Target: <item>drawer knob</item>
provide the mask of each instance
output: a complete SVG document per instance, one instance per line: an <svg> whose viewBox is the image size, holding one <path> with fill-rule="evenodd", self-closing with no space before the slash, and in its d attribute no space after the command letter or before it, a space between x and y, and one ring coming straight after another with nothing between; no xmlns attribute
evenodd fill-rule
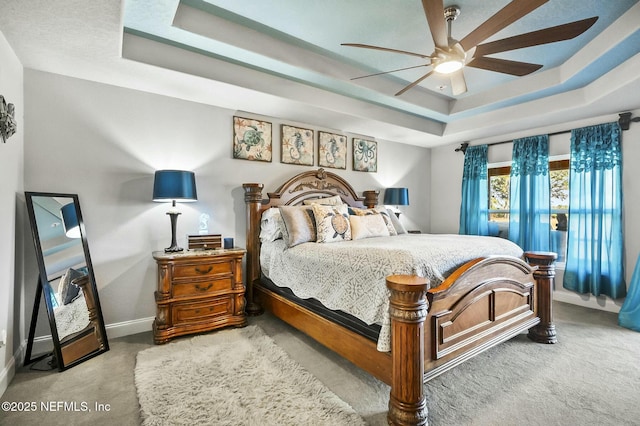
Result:
<svg viewBox="0 0 640 426"><path fill-rule="evenodd" d="M204 287L203 287L199 285L195 285L196 290L204 292L205 291L209 290L213 285L213 283L209 283L208 286Z"/></svg>
<svg viewBox="0 0 640 426"><path fill-rule="evenodd" d="M206 270L202 270L198 267L195 268L195 271L201 274L206 274L212 271L213 267L214 266L209 266Z"/></svg>

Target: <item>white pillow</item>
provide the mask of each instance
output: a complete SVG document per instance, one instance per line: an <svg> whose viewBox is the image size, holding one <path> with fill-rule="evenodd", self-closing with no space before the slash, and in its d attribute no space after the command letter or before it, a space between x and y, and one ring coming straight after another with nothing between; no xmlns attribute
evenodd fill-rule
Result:
<svg viewBox="0 0 640 426"><path fill-rule="evenodd" d="M260 238L261 242L272 242L283 237L283 232L284 224L279 208L269 208L263 212L261 220L261 225Z"/></svg>
<svg viewBox="0 0 640 426"><path fill-rule="evenodd" d="M393 211L391 209L387 209L388 214L395 229L398 235L401 234L405 234L408 232L407 231Z"/></svg>
<svg viewBox="0 0 640 426"><path fill-rule="evenodd" d="M381 215L385 223L388 230L388 234L391 236L397 235L397 232L394 226L387 210L384 206L378 206L372 209L350 208L350 213L354 214L358 216L371 215Z"/></svg>
<svg viewBox="0 0 640 426"><path fill-rule="evenodd" d="M390 234L386 224L381 214L372 214L370 215L353 215L349 216L352 239L355 240L374 237L386 236L390 236Z"/></svg>

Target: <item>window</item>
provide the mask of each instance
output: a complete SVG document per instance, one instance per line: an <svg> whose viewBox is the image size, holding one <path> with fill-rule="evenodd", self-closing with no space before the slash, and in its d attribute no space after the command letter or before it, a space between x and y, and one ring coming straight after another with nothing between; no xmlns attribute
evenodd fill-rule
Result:
<svg viewBox="0 0 640 426"><path fill-rule="evenodd" d="M550 194L551 216L550 220L552 233L551 238L551 250L558 253L558 262L564 262L566 247L566 235L568 219L569 195L569 159L549 161L551 189ZM489 219L494 225L492 235L508 238L509 220L509 209L510 175L511 167L490 167L488 171Z"/></svg>

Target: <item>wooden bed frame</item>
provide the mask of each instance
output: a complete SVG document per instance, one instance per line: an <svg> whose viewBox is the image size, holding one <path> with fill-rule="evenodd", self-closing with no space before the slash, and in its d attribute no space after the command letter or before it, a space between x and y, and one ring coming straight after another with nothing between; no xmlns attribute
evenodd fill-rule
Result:
<svg viewBox="0 0 640 426"><path fill-rule="evenodd" d="M247 258L246 262L247 292L247 314L258 315L265 309L391 386L388 418L389 424L408 425L422 425L427 423L427 411L423 383L483 351L527 330L530 339L542 343L556 343L556 333L552 318L552 293L556 253L540 252L525 252L526 262L516 258L498 256L472 260L458 269L436 288L429 288L428 280L416 276L396 275L387 277L387 286L390 291L391 340L391 353L378 352L375 342L318 315L271 291L261 284L260 255L260 219L263 211L273 206L301 204L305 199L340 195L344 202L355 207L374 207L377 203L378 191L365 191L360 198L347 182L335 174L320 169L295 175L264 200L260 183L244 183L247 218Z"/></svg>

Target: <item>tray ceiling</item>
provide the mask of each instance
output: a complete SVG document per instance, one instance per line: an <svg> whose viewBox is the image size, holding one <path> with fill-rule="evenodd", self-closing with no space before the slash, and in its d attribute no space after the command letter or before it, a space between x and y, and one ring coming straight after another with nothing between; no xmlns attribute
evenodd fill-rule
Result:
<svg viewBox="0 0 640 426"><path fill-rule="evenodd" d="M0 28L26 67L197 101L405 143L432 146L461 141L497 138L542 126L551 126L640 107L640 54L640 5L637 0L551 0L486 41L490 41L598 15L598 21L582 35L570 40L501 53L499 58L543 64L541 69L527 76L519 77L466 67L467 94L452 96L448 79L434 75L400 96L393 95L426 72L423 68L353 80L359 76L422 64L420 58L381 51L341 46L344 42L361 43L429 54L434 48L420 0L281 0L273 2L221 0L136 0L95 2L103 4L88 6L80 0L58 2L9 0L0 19ZM453 23L452 36L459 40L507 4L509 0L455 1L462 13Z"/></svg>

